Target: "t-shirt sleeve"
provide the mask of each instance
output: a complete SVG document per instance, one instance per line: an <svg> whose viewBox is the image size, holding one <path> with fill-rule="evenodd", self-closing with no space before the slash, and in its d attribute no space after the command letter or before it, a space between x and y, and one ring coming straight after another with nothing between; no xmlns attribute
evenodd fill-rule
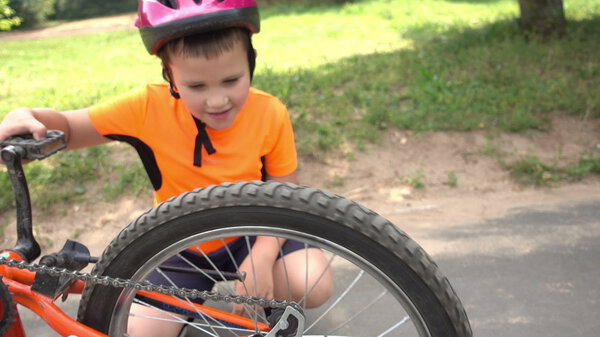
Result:
<svg viewBox="0 0 600 337"><path fill-rule="evenodd" d="M275 107L276 111L276 118L273 119L274 123L272 130L273 144L271 151L265 157L265 168L268 175L275 176L285 176L293 173L297 168L297 154L294 137L293 129L289 113L285 105L276 99Z"/></svg>
<svg viewBox="0 0 600 337"><path fill-rule="evenodd" d="M148 93L146 89L138 89L116 97L106 102L92 106L89 110L90 119L93 125L100 134L105 135L124 135L138 137L143 125L145 117Z"/></svg>

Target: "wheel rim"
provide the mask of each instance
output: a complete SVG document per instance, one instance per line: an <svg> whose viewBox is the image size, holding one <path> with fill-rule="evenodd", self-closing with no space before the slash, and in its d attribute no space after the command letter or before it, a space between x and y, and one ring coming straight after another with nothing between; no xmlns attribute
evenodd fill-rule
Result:
<svg viewBox="0 0 600 337"><path fill-rule="evenodd" d="M131 279L141 281L167 258L198 243L225 237L255 235L275 236L304 242L327 251L330 267L334 269L334 281L337 288L340 278L344 279L344 289L337 289L329 301L318 308L305 310L307 320L304 336L414 336L431 337L422 317L406 294L387 276L377 267L362 257L352 252L335 242L296 230L263 226L232 226L227 228L202 232L175 242L147 260ZM121 294L114 311L109 333L112 336L122 336L126 330L130 307L135 295L135 290L124 290ZM339 302L351 303L350 296L359 295L358 299L354 299L354 306L339 307ZM189 325L194 329L206 330L206 337L218 331L199 326ZM219 336L239 336L243 334L234 332L230 334L215 334ZM358 319L358 323L348 321ZM387 312L391 318L385 317ZM372 283L377 281L377 287ZM364 271L361 275L360 270Z"/></svg>

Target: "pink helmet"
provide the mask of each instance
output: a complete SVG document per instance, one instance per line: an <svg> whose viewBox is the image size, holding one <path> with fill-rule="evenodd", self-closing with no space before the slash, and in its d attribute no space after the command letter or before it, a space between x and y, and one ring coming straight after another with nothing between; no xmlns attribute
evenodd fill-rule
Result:
<svg viewBox="0 0 600 337"><path fill-rule="evenodd" d="M140 30L141 37L149 53L154 55L164 43L177 38L192 34L230 27L240 27L248 29L252 34L260 31L260 20L256 1L252 0L139 0L138 17L135 24Z"/></svg>

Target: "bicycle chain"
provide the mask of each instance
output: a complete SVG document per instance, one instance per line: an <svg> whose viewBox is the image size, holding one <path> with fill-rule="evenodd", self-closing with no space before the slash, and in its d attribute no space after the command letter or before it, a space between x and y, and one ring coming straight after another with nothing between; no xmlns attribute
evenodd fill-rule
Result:
<svg viewBox="0 0 600 337"><path fill-rule="evenodd" d="M64 276L72 280L78 280L83 281L87 284L110 286L120 288L132 288L138 291L143 290L172 296L176 296L193 299L199 298L203 300L209 300L221 302L240 304L254 305L273 308L284 308L294 302L272 299L270 300L258 297L226 294L221 294L216 292L174 287L169 287L161 285L155 285L149 282L140 282L118 278L115 278L68 270L63 268L50 267L33 263L29 263L0 257L0 265L5 265L20 269L26 269L33 272L47 274L54 276Z"/></svg>

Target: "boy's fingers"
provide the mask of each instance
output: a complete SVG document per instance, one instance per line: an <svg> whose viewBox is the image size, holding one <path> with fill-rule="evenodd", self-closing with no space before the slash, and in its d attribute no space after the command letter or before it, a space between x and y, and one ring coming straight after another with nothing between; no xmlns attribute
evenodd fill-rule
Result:
<svg viewBox="0 0 600 337"><path fill-rule="evenodd" d="M46 126L36 119L33 115L31 109L21 108L14 111L8 116L3 121L0 128L0 140L4 140L11 137L31 133L35 139L39 140L46 138L47 129Z"/></svg>
<svg viewBox="0 0 600 337"><path fill-rule="evenodd" d="M32 134L34 139L39 140L46 138L47 128L42 124L37 122L30 125L16 128L11 128L7 130L0 131L0 141L6 140L11 137L22 135L30 133Z"/></svg>
<svg viewBox="0 0 600 337"><path fill-rule="evenodd" d="M232 313L235 315L242 315L244 312L243 306L239 304L234 304L233 307Z"/></svg>
<svg viewBox="0 0 600 337"><path fill-rule="evenodd" d="M31 132L34 138L34 139L39 140L46 138L47 133L47 129L42 123L35 121L38 122L34 124L30 129Z"/></svg>

